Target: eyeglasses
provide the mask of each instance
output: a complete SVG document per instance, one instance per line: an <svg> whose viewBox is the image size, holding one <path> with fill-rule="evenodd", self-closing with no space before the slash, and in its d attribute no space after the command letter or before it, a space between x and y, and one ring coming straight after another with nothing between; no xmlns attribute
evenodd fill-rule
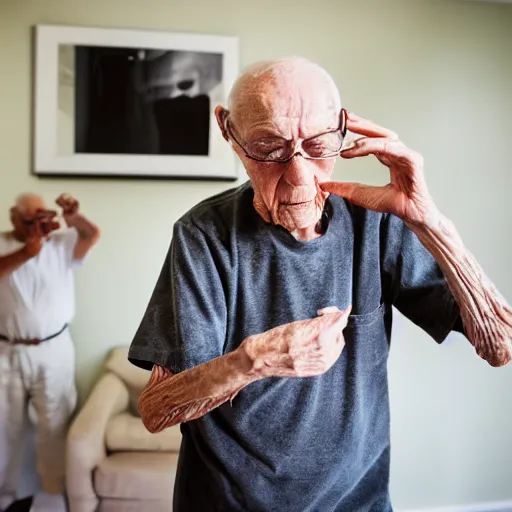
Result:
<svg viewBox="0 0 512 512"><path fill-rule="evenodd" d="M339 124L337 129L321 133L311 137L297 141L294 145L293 141L277 137L272 137L262 138L246 145L241 144L238 139L234 136L232 128L229 121L229 111L225 111L224 121L223 122L226 135L231 139L240 147L247 157L253 160L261 162L287 163L299 154L306 158L314 160L319 160L333 158L339 156L346 133L346 112L343 108L340 113L340 117Z"/></svg>
<svg viewBox="0 0 512 512"><path fill-rule="evenodd" d="M52 210L45 210L39 209L34 216L30 218L20 217L20 220L24 226L28 233L38 233L46 236L59 227L59 223L57 220L57 212Z"/></svg>
<svg viewBox="0 0 512 512"><path fill-rule="evenodd" d="M36 211L36 215L30 218L22 217L20 219L23 224L28 227L34 225L36 222L43 223L52 221L57 215L57 212L53 210L41 210Z"/></svg>

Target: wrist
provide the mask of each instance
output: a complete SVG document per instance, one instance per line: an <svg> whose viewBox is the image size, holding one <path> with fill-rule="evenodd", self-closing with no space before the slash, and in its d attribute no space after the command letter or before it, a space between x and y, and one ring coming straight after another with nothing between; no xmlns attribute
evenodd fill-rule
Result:
<svg viewBox="0 0 512 512"><path fill-rule="evenodd" d="M453 237L456 231L451 221L445 217L437 210L435 210L426 215L422 222L416 223L404 222L420 239L435 239L438 241Z"/></svg>
<svg viewBox="0 0 512 512"><path fill-rule="evenodd" d="M432 203L428 207L424 208L424 212L415 219L414 220L408 219L404 219L405 224L413 231L430 231L438 229L441 224L443 217L437 207Z"/></svg>
<svg viewBox="0 0 512 512"><path fill-rule="evenodd" d="M264 376L262 373L260 366L255 358L251 356L251 341L252 337L248 337L234 352L235 363L242 374L251 381L262 379Z"/></svg>
<svg viewBox="0 0 512 512"><path fill-rule="evenodd" d="M24 263L30 259L34 256L30 250L27 245L25 245L19 250L17 254L18 256L18 262L20 263Z"/></svg>

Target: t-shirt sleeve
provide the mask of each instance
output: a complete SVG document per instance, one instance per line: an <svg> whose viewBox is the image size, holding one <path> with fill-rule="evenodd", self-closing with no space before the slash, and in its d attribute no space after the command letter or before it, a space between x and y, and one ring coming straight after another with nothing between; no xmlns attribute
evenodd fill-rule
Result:
<svg viewBox="0 0 512 512"><path fill-rule="evenodd" d="M150 370L154 364L168 368L173 373L178 373L213 359L222 355L226 334L226 320L227 314L225 294L218 268L216 255L203 232L193 224L177 222L174 227L172 241L156 284L148 305L129 349L128 359L137 366Z"/></svg>
<svg viewBox="0 0 512 512"><path fill-rule="evenodd" d="M391 272L392 276L392 284L391 303L406 317L425 331L438 343L442 343L451 331L455 330L463 332L463 328L458 306L449 288L441 269L433 257L422 244L416 235L400 220L395 218L391 219L389 238L396 246L394 261L394 267Z"/></svg>
<svg viewBox="0 0 512 512"><path fill-rule="evenodd" d="M79 236L77 229L74 227L66 227L58 231L53 235L56 242L60 248L61 253L65 263L66 268L75 268L81 266L84 260L77 260L74 255L77 242L78 242Z"/></svg>

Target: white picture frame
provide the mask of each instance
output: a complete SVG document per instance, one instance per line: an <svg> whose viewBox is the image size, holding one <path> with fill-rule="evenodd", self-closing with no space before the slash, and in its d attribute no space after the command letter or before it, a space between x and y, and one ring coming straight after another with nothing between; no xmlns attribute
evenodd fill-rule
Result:
<svg viewBox="0 0 512 512"><path fill-rule="evenodd" d="M217 104L227 105L228 95L239 71L239 45L237 37L153 31L50 25L37 25L35 29L34 160L34 173L40 176L121 177L234 180L238 178L236 156L223 138L215 118L214 109ZM135 80L133 66L125 72L124 54L138 65ZM111 65L113 59L122 71L116 75ZM116 108L125 109L122 116L116 115ZM184 96L181 87L191 87ZM177 101L169 101L177 95L181 98ZM119 54L124 57L119 65ZM189 81L187 73L194 76Z"/></svg>

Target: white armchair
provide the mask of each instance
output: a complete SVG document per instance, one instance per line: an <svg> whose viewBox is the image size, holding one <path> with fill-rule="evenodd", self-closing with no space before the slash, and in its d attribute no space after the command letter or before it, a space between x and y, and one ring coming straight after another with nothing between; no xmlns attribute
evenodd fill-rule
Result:
<svg viewBox="0 0 512 512"><path fill-rule="evenodd" d="M151 434L145 429L136 407L137 398L149 378L149 372L136 368L127 361L127 347L113 349L106 363L106 370L97 383L73 422L68 433L66 483L70 512L171 512L173 491L181 434L178 426L170 428L158 434Z"/></svg>

